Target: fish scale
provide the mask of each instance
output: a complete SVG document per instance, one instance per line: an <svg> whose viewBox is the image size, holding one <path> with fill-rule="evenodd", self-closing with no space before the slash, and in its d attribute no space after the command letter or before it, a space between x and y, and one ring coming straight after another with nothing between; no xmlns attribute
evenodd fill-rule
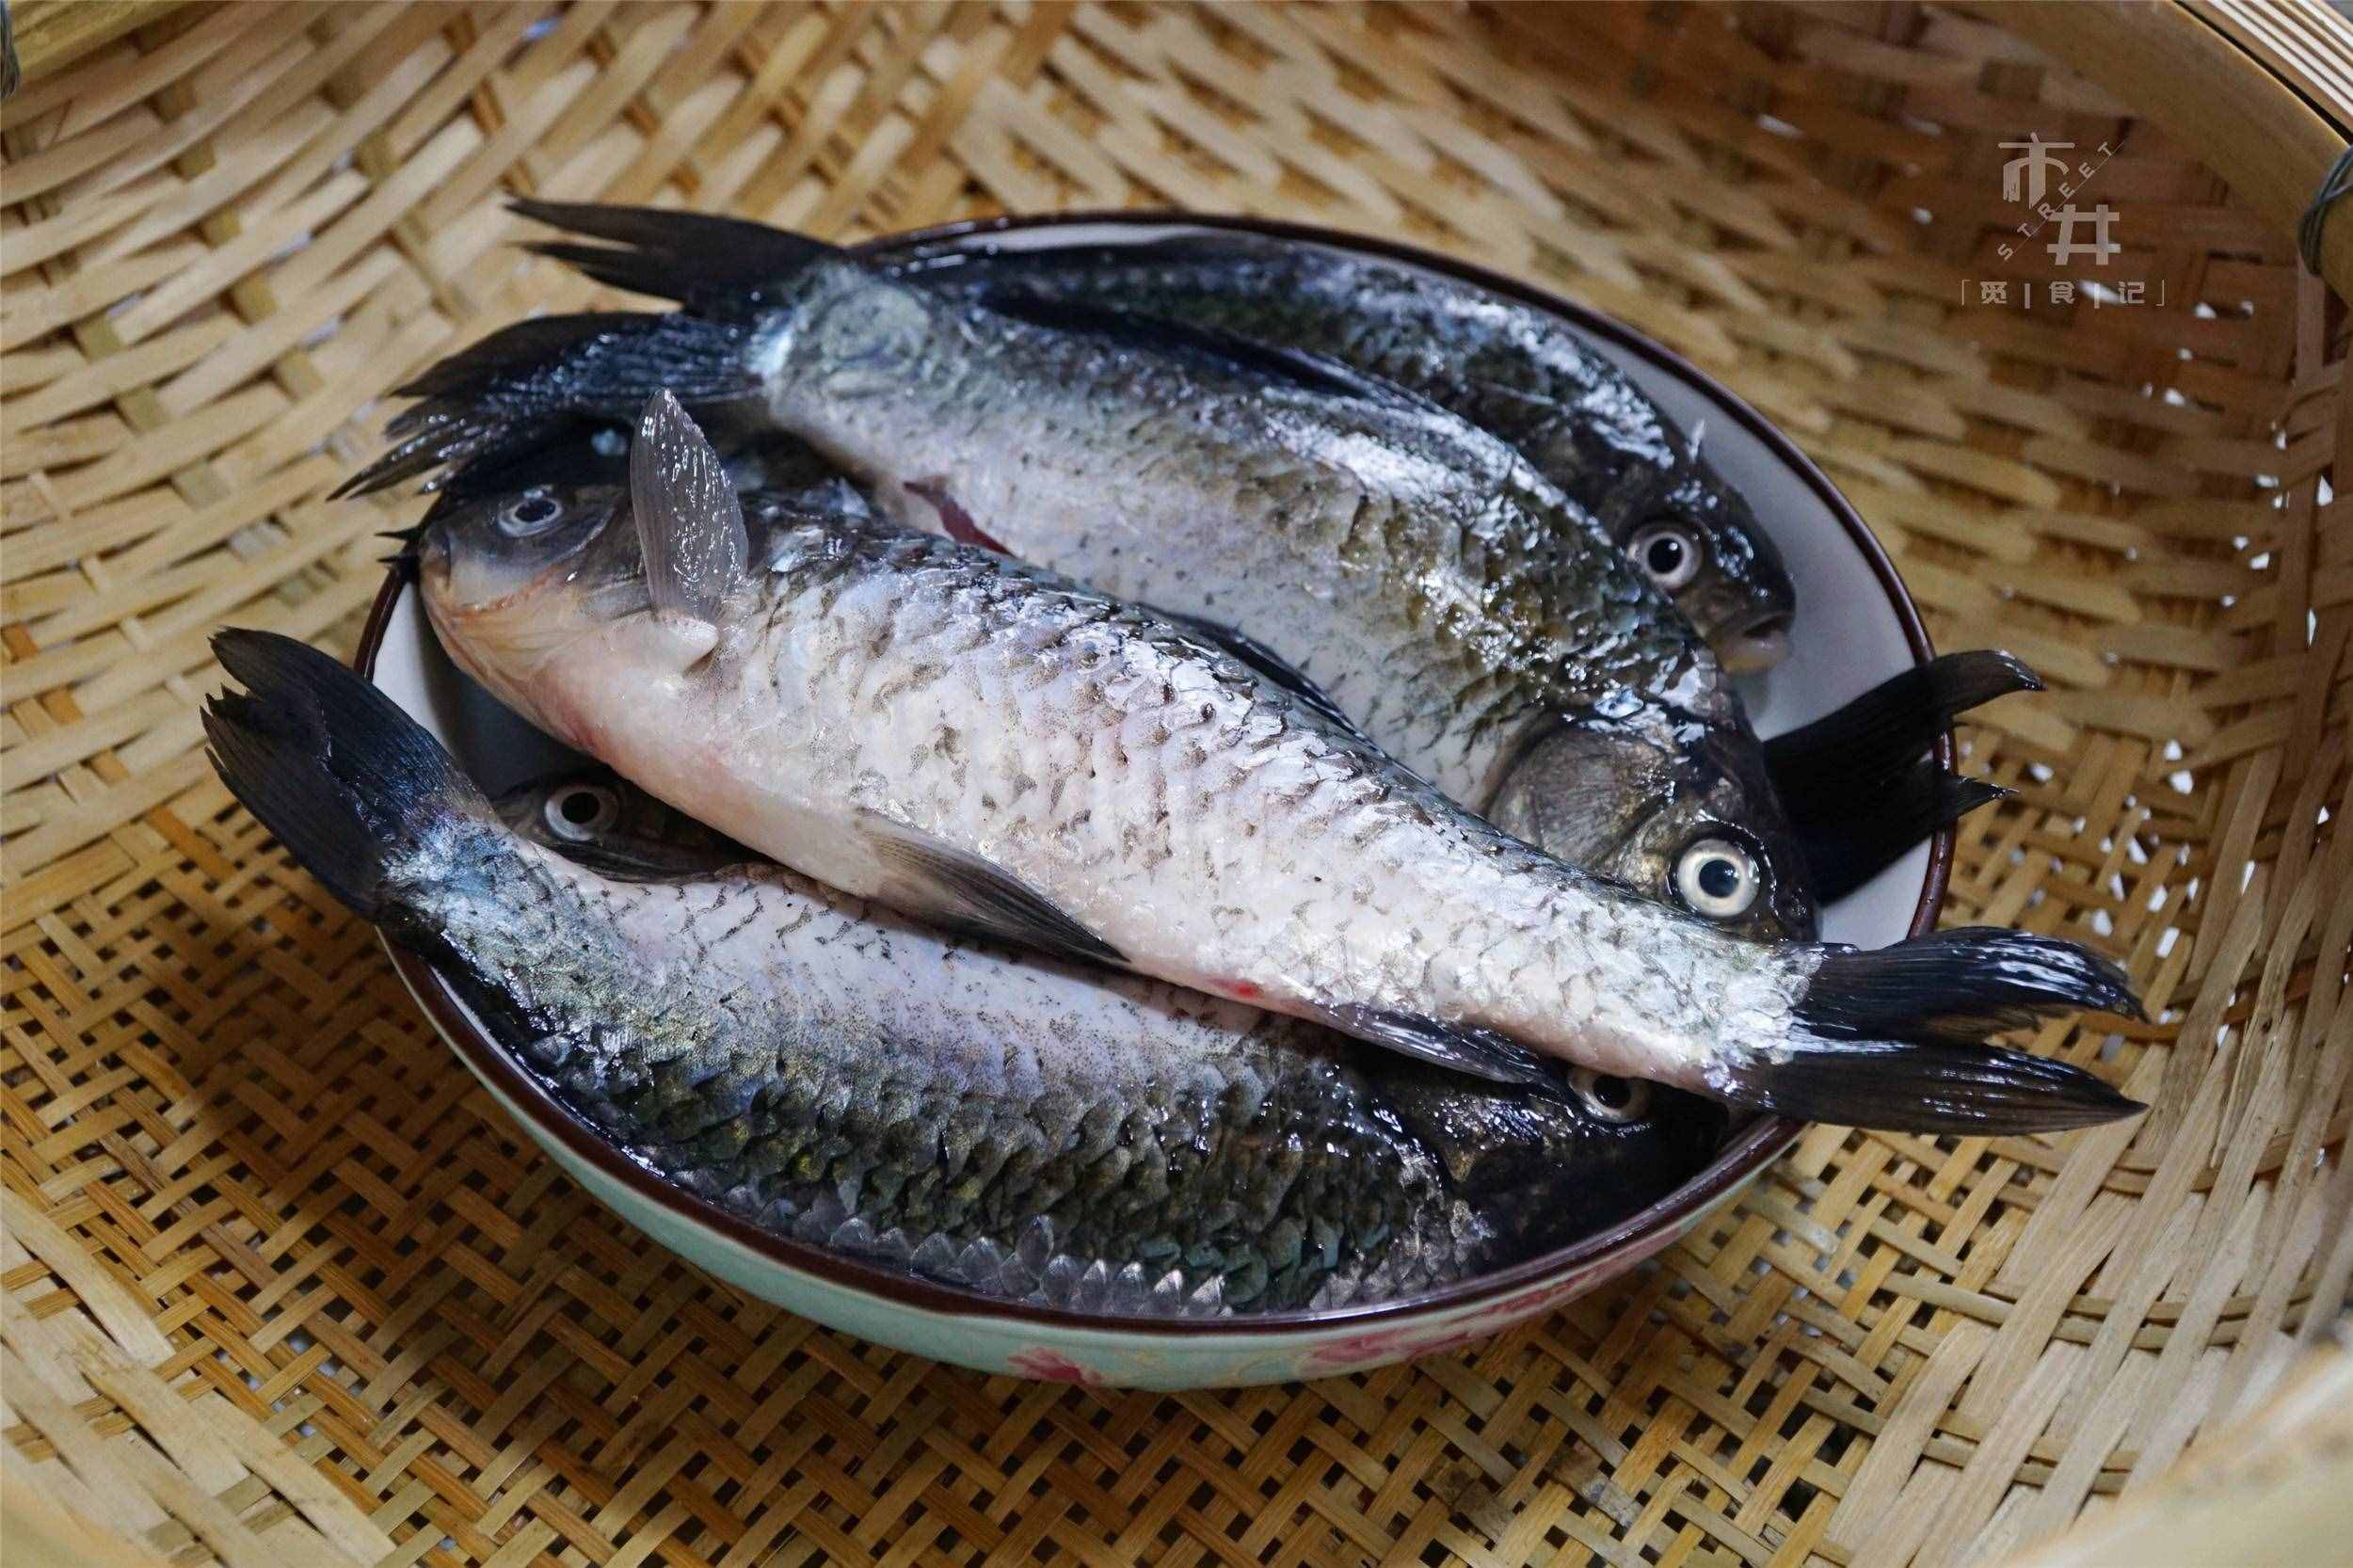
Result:
<svg viewBox="0 0 2353 1568"><path fill-rule="evenodd" d="M1340 1233L1396 1225L1444 1189L1423 1156L1385 1146L1360 1113L1329 1114L1344 1077L1312 1056L1285 1072L1248 1058L1225 1080L1170 1073L1166 1086L1149 1080L1151 1031L1107 1055L1099 1041L1082 1069L1103 1087L1082 1096L1026 1049L974 1050L950 1077L893 1048L1003 980L1005 967L903 934L895 945L933 949L919 957L975 977L939 1000L862 984L907 960L884 940L857 970L793 966L780 930L808 922L824 891L778 871L707 886L701 906L655 888L600 886L592 901L574 892L575 874L543 857L490 852L479 856L470 878L502 890L498 899L444 904L438 938L483 974L534 972L560 947L572 976L568 1002L532 1006L537 1053L559 1087L607 1106L615 1122L763 1210L797 1190L856 1188L872 1206L858 1214L872 1227L941 1236L980 1230L1010 1240L1038 1211L1061 1214L1064 1249L1119 1250L1102 1231L1128 1228L1168 1238L1150 1250L1213 1261L1241 1246L1233 1238L1273 1238L1275 1248L1258 1266L1287 1301L1304 1289L1284 1229L1299 1207L1331 1203L1332 1174L1311 1172L1289 1127L1312 1124L1366 1192L1312 1223ZM853 905L814 920L833 929L808 936L813 948L845 946L872 914ZM1173 1184L1165 1137L1209 1182ZM751 1074L765 1091L740 1106L729 1075ZM616 941L603 949L581 941L609 923ZM748 992L768 1001L743 1015L731 1001ZM799 1016L824 1021L823 1037L795 1027ZM944 1162L927 1157L933 1147L969 1151ZM721 976L735 976L736 990L710 998ZM429 867L418 881L439 888L445 880Z"/></svg>

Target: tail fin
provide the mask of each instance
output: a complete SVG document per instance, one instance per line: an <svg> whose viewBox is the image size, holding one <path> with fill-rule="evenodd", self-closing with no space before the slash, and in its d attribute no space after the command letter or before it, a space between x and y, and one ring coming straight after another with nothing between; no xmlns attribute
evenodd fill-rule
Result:
<svg viewBox="0 0 2353 1568"><path fill-rule="evenodd" d="M533 252L558 260L610 286L676 300L693 312L736 317L758 309L774 288L819 258L845 253L825 242L745 219L657 208L588 203L565 203L519 199L509 205L520 216L603 244L543 241L527 246Z"/></svg>
<svg viewBox="0 0 2353 1568"><path fill-rule="evenodd" d="M488 815L489 805L439 744L377 688L325 653L281 634L230 629L216 634L212 645L226 670L248 689L213 697L202 714L213 765L232 792L337 899L366 918L381 919L387 856L415 844L433 824L457 815Z"/></svg>
<svg viewBox="0 0 2353 1568"><path fill-rule="evenodd" d="M2069 1130L2136 1114L2147 1108L2076 1067L2025 1052L1998 1048L1870 1041L1801 1047L1786 1062L1755 1064L1728 1075L1727 1097L1737 1104L1803 1120L1930 1135L2005 1136Z"/></svg>
<svg viewBox="0 0 2353 1568"><path fill-rule="evenodd" d="M667 388L683 405L706 411L757 396L760 383L745 362L745 327L679 313L594 312L527 320L501 330L424 373L401 391L424 399L388 425L394 446L334 491L337 497L374 492L435 471L501 460L551 440L601 424L632 425L651 392Z"/></svg>
<svg viewBox="0 0 2353 1568"><path fill-rule="evenodd" d="M1849 1039L1881 1038L1969 1044L1998 1029L2011 1028L2060 1011L2089 1010L2143 1017L2127 974L2116 964L2075 942L1987 926L1946 930L1879 950L1830 948L1811 974L1797 1009L1800 1021L1817 1035Z"/></svg>
<svg viewBox="0 0 2353 1568"><path fill-rule="evenodd" d="M1845 897L1922 840L1980 807L2008 797L2014 792L1986 780L1947 773L1933 758L1923 757L1899 776L1875 792L1846 817L1827 824L1817 819L1793 824L1816 900L1825 904Z"/></svg>
<svg viewBox="0 0 2353 1568"><path fill-rule="evenodd" d="M1964 928L1872 951L1827 949L1795 1004L1796 1032L1790 1041L1718 1070L1712 1084L1735 1103L1802 1117L1905 1132L1999 1135L2067 1129L2129 1115L2144 1108L2080 1068L1983 1043L1987 1035L2054 1013L2080 1009L2143 1016L2121 968L2073 942L1990 928Z"/></svg>
<svg viewBox="0 0 2353 1568"><path fill-rule="evenodd" d="M1958 715L2008 694L2044 690L2041 678L2012 655L1992 649L1945 655L1894 676L1823 718L1765 743L1764 751L1775 792L1793 813L1841 814L1850 809L1856 787L1895 776L1930 749Z"/></svg>
<svg viewBox="0 0 2353 1568"><path fill-rule="evenodd" d="M1946 655L1892 678L1823 718L1764 744L1767 771L1804 854L1817 900L1828 903L1851 891L1920 840L2008 791L1945 774L1929 753L1958 715L2004 695L2043 689L2034 673L2010 654L1987 650Z"/></svg>

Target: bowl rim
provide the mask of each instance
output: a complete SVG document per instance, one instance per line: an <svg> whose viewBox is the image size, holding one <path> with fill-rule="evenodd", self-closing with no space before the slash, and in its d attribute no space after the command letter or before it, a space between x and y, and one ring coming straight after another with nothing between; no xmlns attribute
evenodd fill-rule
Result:
<svg viewBox="0 0 2353 1568"><path fill-rule="evenodd" d="M468 1066L582 1163L674 1219L716 1233L767 1263L898 1305L957 1317L993 1319L1039 1328L1131 1336L1196 1338L1284 1336L1398 1324L1493 1302L1643 1247L1664 1231L1676 1234L1795 1144L1806 1124L1780 1116L1762 1116L1737 1134L1699 1174L1663 1197L1597 1234L1499 1271L1406 1296L1371 1303L1213 1319L1167 1318L1078 1312L1000 1299L896 1271L768 1230L646 1168L579 1115L486 1033L430 963L386 940L392 964L437 1028ZM853 248L861 251L967 241L1000 233L1068 227L1209 229L1352 251L1441 273L1564 318L1580 330L1609 341L1707 393L1815 493L1870 567L1918 663L1934 657L1926 627L1886 552L1836 487L1784 433L1718 379L1630 327L1542 289L1467 262L1398 241L1277 219L1134 209L997 216L952 222L877 237ZM414 576L414 560L395 557L372 604L352 664L372 681L389 625ZM1949 825L1929 840L1929 860L1907 936L1923 936L1934 928L1947 888L1956 840ZM1948 728L1934 747L1941 766L1954 768L1957 749Z"/></svg>

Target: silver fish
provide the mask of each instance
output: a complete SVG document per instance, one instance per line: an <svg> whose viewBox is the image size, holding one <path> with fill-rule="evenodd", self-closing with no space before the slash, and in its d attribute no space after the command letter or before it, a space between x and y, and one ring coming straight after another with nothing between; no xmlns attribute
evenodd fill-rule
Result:
<svg viewBox="0 0 2353 1568"><path fill-rule="evenodd" d="M1650 1079L1747 1106L1919 1130L2056 1128L2123 1114L2131 1104L2079 1070L1979 1044L1999 1023L2071 1006L2132 1007L2122 973L2076 945L2000 931L1958 932L1881 952L1747 941L1547 857L1467 812L1348 731L1174 623L987 551L879 520L740 503L695 424L665 392L650 402L631 455L629 495L585 490L526 521L492 504L445 516L424 537L425 606L454 660L524 716L697 819L812 877L913 915L1311 1018L1421 1059L1511 1081L1541 1081L1545 1055L1611 1075Z"/></svg>
<svg viewBox="0 0 2353 1568"><path fill-rule="evenodd" d="M1309 1025L1149 982L961 944L764 863L605 777L571 775L488 803L428 736L367 682L311 648L262 632L225 632L215 646L247 693L216 697L205 718L216 767L234 792L338 897L435 964L510 1051L593 1125L668 1178L761 1225L990 1293L1088 1311L1174 1313L1337 1305L1392 1296L1502 1267L1586 1235L1670 1192L1709 1158L1721 1113L1669 1092L1581 1074L1544 1096L1506 1093L1371 1052Z"/></svg>
<svg viewBox="0 0 2353 1568"><path fill-rule="evenodd" d="M1714 648L1723 666L1737 673L1769 668L1785 656L1796 591L1777 549L1746 502L1703 458L1699 435L1687 433L1611 361L1548 312L1450 278L1369 256L1236 233L1195 233L1132 245L887 248L873 253L931 287L984 302L1013 298L1106 307L1213 328L1254 340L1317 352L1428 397L1511 443L1564 493L1590 511Z"/></svg>

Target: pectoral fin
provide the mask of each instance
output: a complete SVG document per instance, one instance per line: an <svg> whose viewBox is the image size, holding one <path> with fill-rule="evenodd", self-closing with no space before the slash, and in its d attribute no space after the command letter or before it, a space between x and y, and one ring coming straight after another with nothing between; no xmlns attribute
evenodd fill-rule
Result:
<svg viewBox="0 0 2353 1568"><path fill-rule="evenodd" d="M1173 320L1069 297L1042 298L1023 291L1017 281L1007 287L984 289L981 301L991 311L1044 328L1096 338L1127 350L1209 364L1225 373L1321 396L1366 400L1448 419L1455 417L1421 394L1362 371L1333 356L1294 346L1270 344L1196 323Z"/></svg>
<svg viewBox="0 0 2353 1568"><path fill-rule="evenodd" d="M750 546L741 504L715 450L675 397L665 390L655 392L645 407L630 454L630 488L650 594L656 611L715 625L725 598L745 576Z"/></svg>
<svg viewBox="0 0 2353 1568"><path fill-rule="evenodd" d="M1125 956L1032 888L986 859L905 825L871 814L864 819L874 854L886 872L882 900L912 915L952 928L1082 961L1124 967Z"/></svg>
<svg viewBox="0 0 2353 1568"><path fill-rule="evenodd" d="M1369 746L1372 743L1343 710L1308 677L1263 643L1234 627L1205 617L1147 604L1144 605L1205 643L1240 660L1259 677L1286 692L1353 738ZM1015 552L982 527L950 492L945 477L905 481L903 488L936 510L947 537L1011 557Z"/></svg>
<svg viewBox="0 0 2353 1568"><path fill-rule="evenodd" d="M1481 1028L1450 1024L1420 1015L1347 1002L1314 1011L1318 1020L1367 1042L1420 1061L1497 1083L1559 1093L1559 1080L1544 1056L1502 1033Z"/></svg>
<svg viewBox="0 0 2353 1568"><path fill-rule="evenodd" d="M1261 678L1283 690L1351 737L1369 746L1373 744L1347 712L1303 672L1260 641L1228 625L1196 616L1165 610L1156 611L1195 636L1241 661Z"/></svg>

